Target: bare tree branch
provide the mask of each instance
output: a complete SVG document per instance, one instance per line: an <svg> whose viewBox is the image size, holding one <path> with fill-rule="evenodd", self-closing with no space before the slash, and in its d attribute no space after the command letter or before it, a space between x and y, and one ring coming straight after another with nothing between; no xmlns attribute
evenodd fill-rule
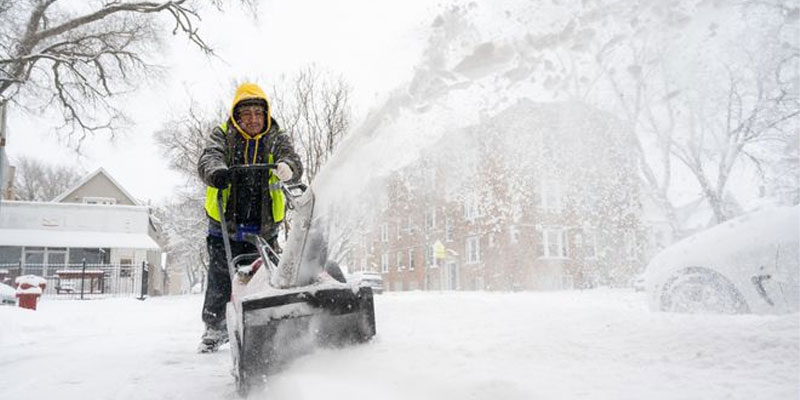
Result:
<svg viewBox="0 0 800 400"><path fill-rule="evenodd" d="M0 103L12 102L28 107L51 98L61 111L64 125L70 138L80 132L76 148L80 148L81 139L94 132L113 132L125 118L123 112L107 101L128 87L134 87L138 84L131 73L154 68L144 61L143 55L148 47L158 40L157 15L169 15L173 23L172 34L181 33L206 54L214 53L199 35L197 25L200 18L194 5L186 0L160 1L109 1L78 14L73 7L55 0L34 0L29 2L0 3L0 11L4 25L0 30Z"/></svg>

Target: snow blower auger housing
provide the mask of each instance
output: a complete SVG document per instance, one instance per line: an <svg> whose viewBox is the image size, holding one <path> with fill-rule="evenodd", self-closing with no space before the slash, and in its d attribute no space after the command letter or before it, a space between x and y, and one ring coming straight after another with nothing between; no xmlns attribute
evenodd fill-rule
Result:
<svg viewBox="0 0 800 400"><path fill-rule="evenodd" d="M316 346L338 346L368 341L376 332L372 289L364 284L346 282L337 264L327 260L327 247L322 230L314 225L314 194L310 188L302 184L288 186L281 184L289 208L293 210L290 233L281 256L260 236L248 235L247 240L257 248L259 254L246 254L232 258L228 228L223 209L222 190L218 194L218 205L224 244L232 285L231 299L227 306L227 323L233 360L233 371L238 394L245 396L253 386L261 385L268 376L299 355L309 352ZM275 168L275 163L231 167L231 173L248 173Z"/></svg>

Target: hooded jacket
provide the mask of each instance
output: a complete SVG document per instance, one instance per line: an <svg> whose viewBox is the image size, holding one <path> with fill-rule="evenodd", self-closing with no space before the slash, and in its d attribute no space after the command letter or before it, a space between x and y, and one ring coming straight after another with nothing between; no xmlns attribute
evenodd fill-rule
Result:
<svg viewBox="0 0 800 400"><path fill-rule="evenodd" d="M211 221L210 231L216 223L218 229L218 219L209 210L216 210L216 190L211 188L210 176L218 170L235 165L243 165L272 162L284 162L292 169L293 175L289 183L299 182L303 169L300 159L294 149L291 138L281 130L278 124L271 116L271 107L265 93L258 85L247 83L239 86L231 106L229 118L210 132L203 151L198 161L198 171L200 178L210 187L206 205L207 212ZM257 225L261 234L266 235L275 230L275 221L272 197L280 191L270 191L269 182L278 180L273 175L273 171L265 172L235 174L232 179L224 210L226 220L234 233L237 225ZM254 100L262 101L265 106L265 124L264 131L254 136L247 134L239 125L235 117L235 111L238 104Z"/></svg>

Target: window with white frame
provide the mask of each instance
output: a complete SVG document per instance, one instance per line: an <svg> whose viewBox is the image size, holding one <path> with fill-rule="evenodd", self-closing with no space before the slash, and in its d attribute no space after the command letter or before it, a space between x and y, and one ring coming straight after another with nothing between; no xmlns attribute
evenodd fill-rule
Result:
<svg viewBox="0 0 800 400"><path fill-rule="evenodd" d="M433 245L427 245L426 248L426 265L430 267L434 265L435 264L434 249Z"/></svg>
<svg viewBox="0 0 800 400"><path fill-rule="evenodd" d="M582 245L584 256L588 259L593 259L597 257L597 243L596 234L592 231L587 230L583 232Z"/></svg>
<svg viewBox="0 0 800 400"><path fill-rule="evenodd" d="M403 225L399 222L398 221L396 228L396 238L399 239L401 238L402 226Z"/></svg>
<svg viewBox="0 0 800 400"><path fill-rule="evenodd" d="M408 253L408 266L410 270L414 270L415 266L414 250L413 248L409 248Z"/></svg>
<svg viewBox="0 0 800 400"><path fill-rule="evenodd" d="M381 256L381 269L382 273L388 273L389 271L389 254L384 252Z"/></svg>
<svg viewBox="0 0 800 400"><path fill-rule="evenodd" d="M539 184L539 189L537 198L538 202L538 207L545 210L556 212L562 210L562 189L561 185L557 180L551 179L542 179Z"/></svg>
<svg viewBox="0 0 800 400"><path fill-rule="evenodd" d="M403 252L401 251L397 251L396 254L396 266L398 270L402 270L403 268Z"/></svg>
<svg viewBox="0 0 800 400"><path fill-rule="evenodd" d="M475 264L480 262L480 236L471 236L466 239L466 243L467 263L470 264Z"/></svg>
<svg viewBox="0 0 800 400"><path fill-rule="evenodd" d="M453 233L454 228L452 222L452 221L449 217L445 217L445 241L447 242L451 242L454 240Z"/></svg>
<svg viewBox="0 0 800 400"><path fill-rule="evenodd" d="M426 216L425 223L426 229L434 229L436 225L436 210L437 209L433 208L426 212Z"/></svg>
<svg viewBox="0 0 800 400"><path fill-rule="evenodd" d="M464 201L464 215L466 219L470 220L475 218L479 216L479 212L477 198L474 196L468 196Z"/></svg>
<svg viewBox="0 0 800 400"><path fill-rule="evenodd" d="M383 242L388 242L388 232L389 228L388 227L388 223L383 223L381 226L380 231L380 235L382 243Z"/></svg>
<svg viewBox="0 0 800 400"><path fill-rule="evenodd" d="M406 220L406 230L408 234L413 234L414 230L413 221L411 215L409 215Z"/></svg>
<svg viewBox="0 0 800 400"><path fill-rule="evenodd" d="M537 249L539 257L544 258L567 258L567 244L566 231L559 228L545 228L540 231L540 240Z"/></svg>

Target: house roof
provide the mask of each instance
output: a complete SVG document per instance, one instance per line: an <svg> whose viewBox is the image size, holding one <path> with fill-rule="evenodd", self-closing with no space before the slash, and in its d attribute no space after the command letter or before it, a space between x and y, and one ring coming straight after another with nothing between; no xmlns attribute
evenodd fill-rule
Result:
<svg viewBox="0 0 800 400"><path fill-rule="evenodd" d="M100 174L104 175L114 185L118 188L123 195L135 205L141 205L141 203L121 186L104 168L100 167L97 170L83 178L83 179L51 201L54 202L61 202L87 183Z"/></svg>
<svg viewBox="0 0 800 400"><path fill-rule="evenodd" d="M50 247L89 248L115 248L148 249L161 250L160 246L146 233L128 233L106 232L80 231L41 230L31 229L1 229L0 234L0 241L5 246Z"/></svg>

